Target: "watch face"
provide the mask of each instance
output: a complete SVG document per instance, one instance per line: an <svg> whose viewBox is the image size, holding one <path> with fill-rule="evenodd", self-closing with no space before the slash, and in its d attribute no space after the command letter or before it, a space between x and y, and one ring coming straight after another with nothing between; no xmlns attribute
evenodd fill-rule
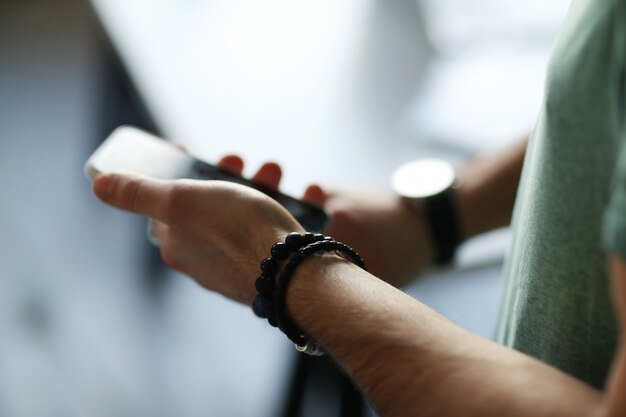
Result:
<svg viewBox="0 0 626 417"><path fill-rule="evenodd" d="M452 186L455 179L455 172L453 167L448 163L444 161L435 159L424 159L408 163L398 168L392 177L391 184L394 191L401 196L409 198L422 198L432 196L440 193Z"/></svg>

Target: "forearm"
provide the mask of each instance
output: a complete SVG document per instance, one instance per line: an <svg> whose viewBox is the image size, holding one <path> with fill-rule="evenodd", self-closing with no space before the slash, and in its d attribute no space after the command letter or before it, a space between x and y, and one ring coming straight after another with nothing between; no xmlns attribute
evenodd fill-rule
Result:
<svg viewBox="0 0 626 417"><path fill-rule="evenodd" d="M509 225L519 182L528 139L525 138L519 142L499 152L479 157L468 162L459 168L458 176L460 185L457 193L459 217L463 239L500 227Z"/></svg>
<svg viewBox="0 0 626 417"><path fill-rule="evenodd" d="M359 385L372 403L383 416L405 416L409 415L432 416L472 415L481 416L589 416L597 406L602 395L578 381L534 360L468 333L402 292L349 264L334 258L314 259L302 265L288 292L288 310L298 323L322 344Z"/></svg>

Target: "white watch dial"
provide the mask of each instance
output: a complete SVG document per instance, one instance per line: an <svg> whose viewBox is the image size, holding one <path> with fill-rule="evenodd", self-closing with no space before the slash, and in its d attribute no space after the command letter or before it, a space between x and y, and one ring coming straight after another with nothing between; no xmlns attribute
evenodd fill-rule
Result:
<svg viewBox="0 0 626 417"><path fill-rule="evenodd" d="M423 198L438 194L442 192L453 185L455 178L455 172L453 167L448 163L444 161L435 159L423 159L408 163L399 167L392 177L391 184L394 191L399 195L410 198Z"/></svg>

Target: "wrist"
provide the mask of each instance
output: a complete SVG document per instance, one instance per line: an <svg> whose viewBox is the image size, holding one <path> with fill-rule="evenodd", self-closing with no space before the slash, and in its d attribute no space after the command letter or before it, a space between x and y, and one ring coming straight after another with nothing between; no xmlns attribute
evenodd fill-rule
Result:
<svg viewBox="0 0 626 417"><path fill-rule="evenodd" d="M359 295L356 289L361 287L367 280L374 280L383 285L387 285L356 265L335 254L320 254L313 257L303 264L292 281L286 295L286 312L299 326L324 346L328 341L324 331L328 329L330 323L334 323L335 327L339 326L337 318L341 316L342 325L349 322L347 312L355 310L351 298Z"/></svg>
<svg viewBox="0 0 626 417"><path fill-rule="evenodd" d="M461 237L461 241L465 241L489 229L482 225L478 219L480 218L478 210L480 206L476 204L476 190L472 189L471 185L462 184L457 190L457 211L459 222L459 228Z"/></svg>
<svg viewBox="0 0 626 417"><path fill-rule="evenodd" d="M256 279L254 287L258 292L252 302L253 311L258 317L267 319L270 325L278 328L294 343L297 350L301 352L316 356L323 355L324 351L316 340L301 326L294 320L289 312L287 304L287 293L297 272L301 270L301 266L319 254L340 254L344 259L352 262L363 270L368 270L361 256L349 246L321 234L291 232L283 240L273 244L270 251L271 256L263 259L260 264L261 275ZM319 271L314 276L323 276L326 271Z"/></svg>
<svg viewBox="0 0 626 417"><path fill-rule="evenodd" d="M446 265L452 261L457 247L461 241L456 196L456 190L457 186L455 170L450 164L442 160L428 159L423 159L410 162L398 168L394 174L391 181L394 191L421 212L426 221L426 227L431 243L433 259L437 265Z"/></svg>

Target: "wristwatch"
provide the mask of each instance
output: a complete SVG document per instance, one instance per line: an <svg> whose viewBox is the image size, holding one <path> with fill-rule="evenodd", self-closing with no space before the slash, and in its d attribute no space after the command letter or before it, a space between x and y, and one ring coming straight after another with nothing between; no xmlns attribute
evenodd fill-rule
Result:
<svg viewBox="0 0 626 417"><path fill-rule="evenodd" d="M392 189L418 210L423 213L427 221L431 238L433 243L436 264L441 265L449 264L453 259L456 249L460 243L461 239L455 194L456 177L454 168L447 162L436 159L420 159L401 166L394 172L391 181Z"/></svg>

